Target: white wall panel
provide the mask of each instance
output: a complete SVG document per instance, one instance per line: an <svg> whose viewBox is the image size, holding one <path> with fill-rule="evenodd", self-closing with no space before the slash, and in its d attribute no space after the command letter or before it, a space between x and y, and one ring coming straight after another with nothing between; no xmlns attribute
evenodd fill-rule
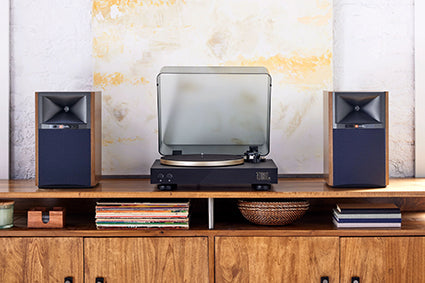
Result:
<svg viewBox="0 0 425 283"><path fill-rule="evenodd" d="M9 103L10 92L9 53L9 1L0 1L0 179L9 179Z"/></svg>
<svg viewBox="0 0 425 283"><path fill-rule="evenodd" d="M416 1L415 4L415 177L425 177L425 16L424 18L425 10L425 1Z"/></svg>

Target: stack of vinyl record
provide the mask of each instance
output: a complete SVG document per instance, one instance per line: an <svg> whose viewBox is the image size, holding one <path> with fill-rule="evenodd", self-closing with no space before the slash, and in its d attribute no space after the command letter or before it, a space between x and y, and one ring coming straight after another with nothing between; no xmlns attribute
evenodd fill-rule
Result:
<svg viewBox="0 0 425 283"><path fill-rule="evenodd" d="M189 202L173 203L132 203L110 202L98 202L96 206L96 227L99 229L131 229L154 228L187 229L189 228Z"/></svg>
<svg viewBox="0 0 425 283"><path fill-rule="evenodd" d="M337 228L397 228L401 227L401 213L399 208L393 204L352 204L349 203L345 204L337 204L336 208L333 211L333 222Z"/></svg>

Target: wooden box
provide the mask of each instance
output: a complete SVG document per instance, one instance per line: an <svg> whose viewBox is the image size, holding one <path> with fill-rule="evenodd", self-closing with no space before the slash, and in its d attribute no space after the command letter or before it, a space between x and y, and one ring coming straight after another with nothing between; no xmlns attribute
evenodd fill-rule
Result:
<svg viewBox="0 0 425 283"><path fill-rule="evenodd" d="M53 207L50 211L45 207L38 207L28 210L27 228L63 228L65 220L65 208L61 207Z"/></svg>

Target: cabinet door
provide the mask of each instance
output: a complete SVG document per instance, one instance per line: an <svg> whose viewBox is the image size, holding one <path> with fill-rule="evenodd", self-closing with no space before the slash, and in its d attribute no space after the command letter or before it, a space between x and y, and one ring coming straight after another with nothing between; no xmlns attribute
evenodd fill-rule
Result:
<svg viewBox="0 0 425 283"><path fill-rule="evenodd" d="M37 282L41 283L50 282L64 282L65 277L72 277L74 283L83 282L83 238L14 238L0 238L0 282L6 282L10 283L17 282Z"/></svg>
<svg viewBox="0 0 425 283"><path fill-rule="evenodd" d="M330 283L339 281L339 241L338 237L216 237L215 250L215 266L216 282L320 282L321 276L328 276Z"/></svg>
<svg viewBox="0 0 425 283"><path fill-rule="evenodd" d="M85 247L85 282L95 282L96 277L103 277L107 283L136 282L208 282L208 242L206 237L153 237L151 238L86 238L84 243Z"/></svg>
<svg viewBox="0 0 425 283"><path fill-rule="evenodd" d="M425 262L425 237L345 237L341 239L341 282L352 282L351 277L359 277L361 283L374 282L425 282L425 274L424 270Z"/></svg>

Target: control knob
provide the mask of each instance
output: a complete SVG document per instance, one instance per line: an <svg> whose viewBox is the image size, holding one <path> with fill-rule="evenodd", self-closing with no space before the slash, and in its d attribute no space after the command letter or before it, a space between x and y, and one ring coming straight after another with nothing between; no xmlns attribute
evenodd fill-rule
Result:
<svg viewBox="0 0 425 283"><path fill-rule="evenodd" d="M172 180L174 176L172 175L174 174L168 173L167 173L165 177L167 182L170 183L171 183Z"/></svg>

